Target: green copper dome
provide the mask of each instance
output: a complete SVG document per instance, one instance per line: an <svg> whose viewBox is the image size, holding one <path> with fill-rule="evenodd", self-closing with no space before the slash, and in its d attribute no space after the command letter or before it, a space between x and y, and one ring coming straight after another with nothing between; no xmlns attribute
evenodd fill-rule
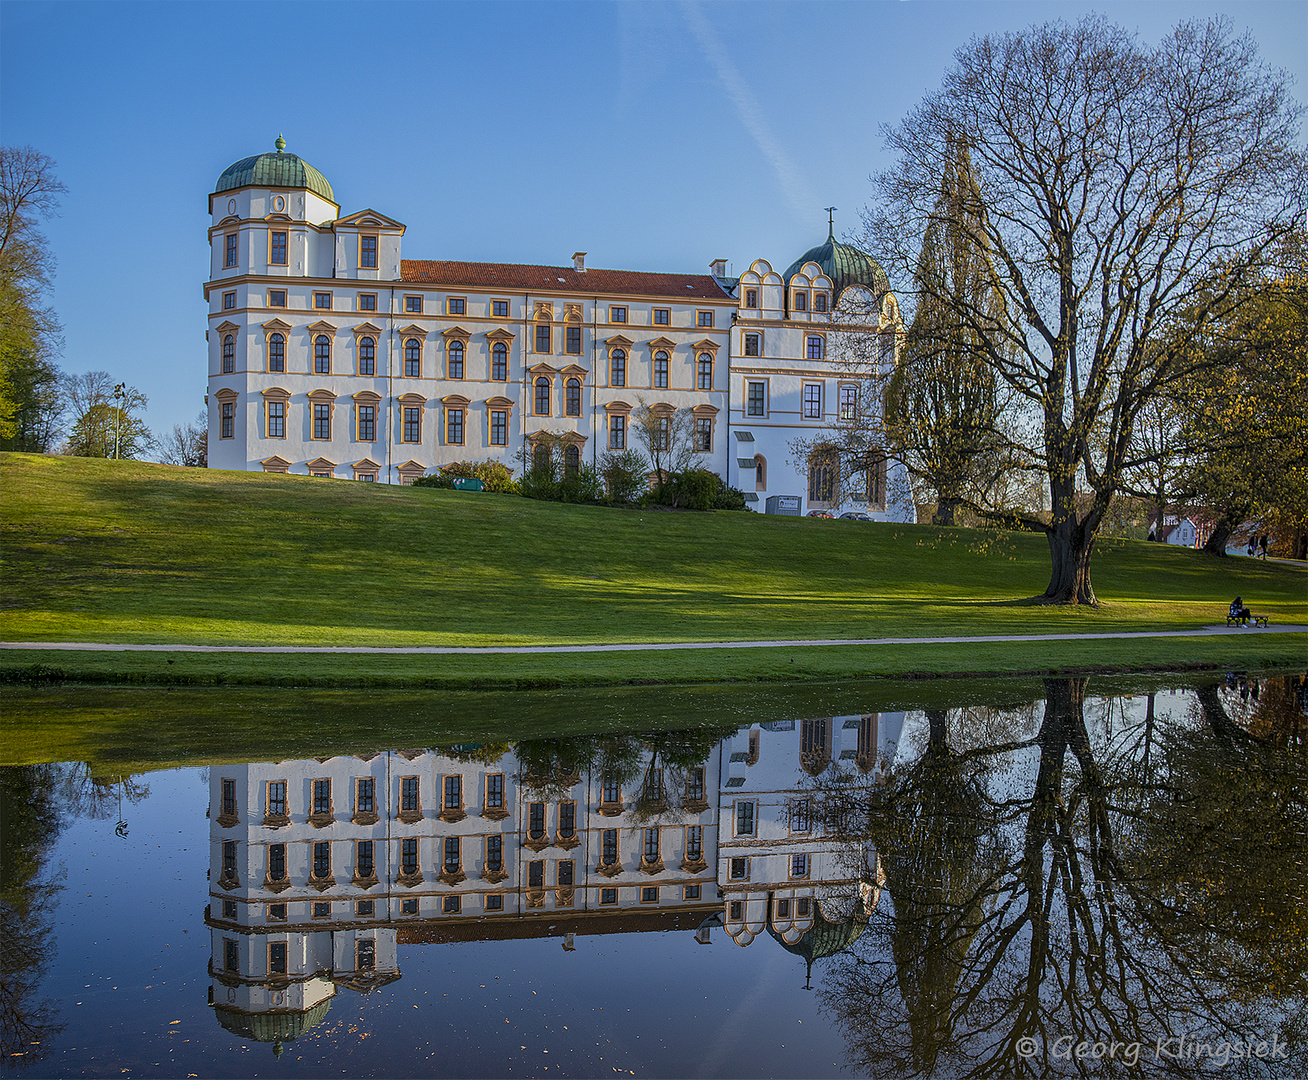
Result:
<svg viewBox="0 0 1308 1080"><path fill-rule="evenodd" d="M306 189L332 202L336 201L330 184L320 172L297 156L284 152L285 140L279 135L276 145L278 150L242 159L228 166L219 177L214 189L214 194L247 186Z"/></svg>
<svg viewBox="0 0 1308 1080"><path fill-rule="evenodd" d="M884 270L870 255L852 246L837 242L834 238L833 231L829 231L826 242L804 253L785 271L783 277L787 285L807 261L817 263L834 284L834 300L850 285L863 285L877 295L890 291L889 280Z"/></svg>

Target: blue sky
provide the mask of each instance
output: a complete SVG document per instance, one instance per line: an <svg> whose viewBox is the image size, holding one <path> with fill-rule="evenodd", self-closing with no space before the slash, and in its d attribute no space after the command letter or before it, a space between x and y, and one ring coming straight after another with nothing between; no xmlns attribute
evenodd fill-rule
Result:
<svg viewBox="0 0 1308 1080"><path fill-rule="evenodd" d="M837 233L851 231L870 196L868 175L887 164L879 131L938 85L955 49L973 36L1096 11L1153 42L1180 19L1224 14L1255 39L1266 62L1293 73L1299 101L1308 97L1308 0L1101 3L912 2L818 3L35 3L7 0L0 7L0 135L7 145L30 144L54 158L69 194L46 231L59 265L52 299L66 330L62 366L71 372L102 368L149 394L148 422L158 433L196 416L205 391L207 192L233 160L270 149L277 134L330 180L345 214L368 206L405 222L404 257L563 264L579 249L596 266L704 273L711 259L725 256L737 273L758 256L784 266L827 234L824 206L835 205Z"/></svg>

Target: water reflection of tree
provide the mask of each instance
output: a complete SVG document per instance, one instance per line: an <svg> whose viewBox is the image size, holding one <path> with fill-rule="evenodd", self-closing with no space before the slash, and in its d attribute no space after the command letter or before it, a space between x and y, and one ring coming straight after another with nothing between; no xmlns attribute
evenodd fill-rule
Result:
<svg viewBox="0 0 1308 1080"><path fill-rule="evenodd" d="M1047 680L1044 715L1033 740L950 746L943 714L928 714L929 739L922 757L853 795L827 782L822 794L839 806L852 851L870 838L881 852L889 900L855 948L837 958L823 983L820 1000L844 1032L852 1065L873 1076L1193 1073L1196 1062L1155 1055L1158 1038L1285 1040L1305 1003L1305 775L1302 742L1278 746L1213 708L1215 694L1199 694L1202 722L1162 732L1150 766L1136 728L1092 745L1085 719L1085 680ZM1000 757L1038 754L1026 782L990 783L982 763ZM1060 1058L1058 1037L1120 1046L1114 1059ZM1287 1076L1294 1064L1245 1060L1231 1070ZM1035 1039L1035 1055L1023 1056L1025 1038Z"/></svg>

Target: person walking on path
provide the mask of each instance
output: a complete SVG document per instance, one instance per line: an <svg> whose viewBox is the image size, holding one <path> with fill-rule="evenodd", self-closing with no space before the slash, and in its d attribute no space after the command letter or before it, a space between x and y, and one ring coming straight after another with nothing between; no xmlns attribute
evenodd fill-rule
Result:
<svg viewBox="0 0 1308 1080"><path fill-rule="evenodd" d="M1269 535L1264 532L1259 538L1260 555L1262 559L1266 560L1269 543Z"/></svg>

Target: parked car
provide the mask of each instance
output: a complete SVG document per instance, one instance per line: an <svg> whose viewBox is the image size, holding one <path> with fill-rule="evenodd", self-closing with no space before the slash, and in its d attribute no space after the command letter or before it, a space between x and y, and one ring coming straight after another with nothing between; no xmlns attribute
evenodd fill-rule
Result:
<svg viewBox="0 0 1308 1080"><path fill-rule="evenodd" d="M822 518L831 519L835 516L830 512L826 510L810 510L806 516L816 518Z"/></svg>
<svg viewBox="0 0 1308 1080"><path fill-rule="evenodd" d="M839 515L843 519L862 521L871 521L873 520L868 513L857 511L849 511Z"/></svg>

